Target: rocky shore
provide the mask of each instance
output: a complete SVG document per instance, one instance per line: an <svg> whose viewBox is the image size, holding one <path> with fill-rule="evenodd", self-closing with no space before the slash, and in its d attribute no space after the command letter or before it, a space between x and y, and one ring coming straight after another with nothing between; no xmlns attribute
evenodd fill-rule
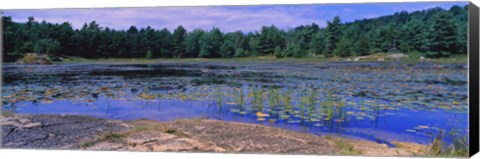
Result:
<svg viewBox="0 0 480 159"><path fill-rule="evenodd" d="M110 120L92 117L72 115L15 115L1 118L2 134L2 148L42 149L72 149L95 150L142 151L177 151L202 152L249 153L312 154L323 155L356 155L379 156L424 156L429 146L413 143L393 142L397 147L390 147L386 145L364 140L354 140L340 137L320 136L260 125L204 119L188 119L169 122L160 122L148 120L138 120L128 121Z"/></svg>

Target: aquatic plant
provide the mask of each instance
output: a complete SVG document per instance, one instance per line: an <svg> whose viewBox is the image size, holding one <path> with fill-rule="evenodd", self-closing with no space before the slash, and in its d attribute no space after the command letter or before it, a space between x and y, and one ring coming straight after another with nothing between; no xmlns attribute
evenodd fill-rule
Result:
<svg viewBox="0 0 480 159"><path fill-rule="evenodd" d="M236 105L238 105L240 112L244 111L244 96L243 89L241 88L234 88L233 90L234 98Z"/></svg>
<svg viewBox="0 0 480 159"><path fill-rule="evenodd" d="M310 94L308 95L310 95L308 99L308 105L307 103L308 107L307 112L309 118L311 117L314 112L315 114L316 109L315 105L316 105L317 92L315 89L310 89Z"/></svg>
<svg viewBox="0 0 480 159"><path fill-rule="evenodd" d="M275 109L277 98L276 100L277 95L276 97L276 92L273 88L269 88L269 94L268 92L269 98L269 103L270 113L273 113L274 111L274 107Z"/></svg>
<svg viewBox="0 0 480 159"><path fill-rule="evenodd" d="M215 88L214 95L217 100L217 105L220 107L224 106L223 105L223 101L224 103L223 98L223 94L220 89L221 88L216 87L218 88Z"/></svg>
<svg viewBox="0 0 480 159"><path fill-rule="evenodd" d="M289 88L288 87L284 95L283 102L284 110L286 113L290 113L291 115L292 111L291 98L291 92Z"/></svg>
<svg viewBox="0 0 480 159"><path fill-rule="evenodd" d="M363 97L360 98L361 102L361 106L360 110L363 111L365 111L366 110L365 105L365 101Z"/></svg>

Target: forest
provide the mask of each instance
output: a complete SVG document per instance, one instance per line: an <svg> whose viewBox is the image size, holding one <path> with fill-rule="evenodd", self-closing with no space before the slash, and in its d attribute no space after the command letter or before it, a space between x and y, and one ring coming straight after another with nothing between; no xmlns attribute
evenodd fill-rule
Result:
<svg viewBox="0 0 480 159"><path fill-rule="evenodd" d="M47 55L54 60L58 60L68 57L76 57L92 59L101 58L222 58L258 56L274 56L278 58L291 57L321 57L326 58L335 56L340 57L368 55L374 53L397 52L418 52L427 57L432 58L447 57L454 54L467 54L467 5L463 6L454 6L449 9L435 8L411 12L403 11L381 17L344 22L337 16L327 23L326 28L314 23L287 29L281 29L273 25L264 26L253 32L244 32L240 30L233 32L222 32L220 28L214 27L209 30L196 29L189 31L180 25L171 32L166 28L158 30L151 27L139 28L132 26L126 30L117 30L107 27L102 27L95 21L85 23L80 29L74 29L70 23L66 22L60 24L43 21L39 22L33 17L29 17L27 22L14 22L11 17L6 16L2 18L4 31L3 35L4 45L3 61L11 62L30 52Z"/></svg>

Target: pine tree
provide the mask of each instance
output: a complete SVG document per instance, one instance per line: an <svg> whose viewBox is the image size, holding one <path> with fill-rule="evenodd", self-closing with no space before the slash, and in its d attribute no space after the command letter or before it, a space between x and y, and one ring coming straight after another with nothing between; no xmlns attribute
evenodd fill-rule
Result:
<svg viewBox="0 0 480 159"><path fill-rule="evenodd" d="M277 58L281 58L283 55L282 56L282 51L280 46L276 46L274 50L274 53Z"/></svg>
<svg viewBox="0 0 480 159"><path fill-rule="evenodd" d="M318 55L321 54L323 54L326 48L325 37L323 32L319 32L315 34L314 34L310 43L309 47L311 52Z"/></svg>
<svg viewBox="0 0 480 159"><path fill-rule="evenodd" d="M326 50L324 53L326 57L330 57L333 55L333 51L337 48L337 44L339 41L341 37L342 31L341 21L339 16L335 16L332 22L327 22L327 26L326 28L327 34L326 41L327 45L326 46Z"/></svg>
<svg viewBox="0 0 480 159"><path fill-rule="evenodd" d="M350 41L346 38L342 38L337 45L336 49L333 51L333 55L343 57L350 56L351 54L351 48Z"/></svg>
<svg viewBox="0 0 480 159"><path fill-rule="evenodd" d="M174 55L173 53L172 55L173 45L173 36L168 29L164 28L158 32L157 35L159 39L159 45L160 57L173 57Z"/></svg>
<svg viewBox="0 0 480 159"><path fill-rule="evenodd" d="M447 12L440 12L434 16L434 20L429 32L430 38L430 51L426 55L430 57L444 57L448 56L456 51L455 46L457 36L456 31L456 26L451 15Z"/></svg>
<svg viewBox="0 0 480 159"><path fill-rule="evenodd" d="M205 34L201 37L201 50L199 56L205 58L217 58L221 57L220 50L221 45L222 47L223 41L223 33L219 30L221 29L217 28L214 27L211 31Z"/></svg>
<svg viewBox="0 0 480 159"><path fill-rule="evenodd" d="M181 25L174 30L173 35L173 56L178 57L184 57L186 53L186 49L184 40L185 40L187 32L183 26Z"/></svg>
<svg viewBox="0 0 480 159"><path fill-rule="evenodd" d="M364 34L360 34L359 38L356 44L355 50L354 52L358 55L368 55L370 52L370 43L367 38L366 38Z"/></svg>
<svg viewBox="0 0 480 159"><path fill-rule="evenodd" d="M199 29L195 29L195 30L187 34L187 36L185 40L186 50L186 57L198 57L198 55L200 51L200 39L205 33L205 31Z"/></svg>

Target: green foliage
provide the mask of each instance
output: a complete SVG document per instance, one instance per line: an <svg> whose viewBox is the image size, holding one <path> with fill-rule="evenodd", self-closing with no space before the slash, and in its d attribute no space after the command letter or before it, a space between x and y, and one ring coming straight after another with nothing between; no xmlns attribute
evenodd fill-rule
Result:
<svg viewBox="0 0 480 159"><path fill-rule="evenodd" d="M412 19L403 25L401 32L401 36L399 44L399 49L404 52L406 52L421 51L426 49L427 37L427 31L424 25L422 25L422 22L416 19Z"/></svg>
<svg viewBox="0 0 480 159"><path fill-rule="evenodd" d="M200 53L200 39L205 33L205 31L199 29L195 29L195 30L187 34L187 36L185 40L186 50L186 56L184 57L198 57L199 51Z"/></svg>
<svg viewBox="0 0 480 159"><path fill-rule="evenodd" d="M310 43L310 51L315 54L319 55L320 54L324 54L326 50L325 51L326 47L325 38L325 33L323 32L316 32L318 33L314 34Z"/></svg>
<svg viewBox="0 0 480 159"><path fill-rule="evenodd" d="M301 49L300 45L296 43L290 43L284 51L283 54L282 58L283 57L301 57L305 55L305 51Z"/></svg>
<svg viewBox="0 0 480 159"><path fill-rule="evenodd" d="M283 36L284 32L279 29L272 25L273 26L268 27L264 26L261 28L261 33L259 36L259 44L258 42L259 55L275 54L274 53L274 48L277 46L282 46L284 42Z"/></svg>
<svg viewBox="0 0 480 159"><path fill-rule="evenodd" d="M349 143L348 142L347 140L343 139L335 139L335 145L341 150L340 153L344 155L357 155L361 153L361 152L355 149L354 146Z"/></svg>
<svg viewBox="0 0 480 159"><path fill-rule="evenodd" d="M247 53L244 49L240 48L237 48L235 51L235 57L244 57L248 55L248 51Z"/></svg>
<svg viewBox="0 0 480 159"><path fill-rule="evenodd" d="M173 35L173 50L174 56L179 57L185 57L186 51L186 49L184 41L185 40L187 31L186 31L184 27L180 25L174 30Z"/></svg>
<svg viewBox="0 0 480 159"><path fill-rule="evenodd" d="M172 33L166 28L158 30L151 27L139 28L132 26L125 30L116 30L101 26L94 21L84 24L80 29L73 29L70 23L49 23L45 21L37 22L32 16L24 23L14 22L11 17L3 17L4 61L10 62L15 61L31 51L49 55L54 59L61 57L74 57L91 59L102 58L156 58L160 57L165 58L177 57L182 58L223 58L274 55L279 58L288 57L303 57L309 55L321 55L325 57L357 55L368 55L372 53L389 52L420 52L425 56L433 58L440 58L450 56L454 54L467 54L468 12L467 6L453 6L448 10L436 8L411 12L400 12L390 15L344 23L341 22L341 18L337 16L323 28L314 23L295 27L291 29L278 28L274 25L268 26L263 26L257 31L247 33L240 31L225 33L221 32L219 28L214 28L209 31L198 29L189 32L182 26L178 26Z"/></svg>
<svg viewBox="0 0 480 159"><path fill-rule="evenodd" d="M274 52L275 56L279 58L283 56L282 50L280 46L276 46L274 50Z"/></svg>
<svg viewBox="0 0 480 159"><path fill-rule="evenodd" d="M326 50L325 55L326 57L330 57L333 56L333 51L337 48L337 44L340 40L342 32L342 30L341 21L339 16L335 16L332 22L326 22L328 23L326 29Z"/></svg>
<svg viewBox="0 0 480 159"><path fill-rule="evenodd" d="M431 57L447 57L456 51L455 48L457 33L456 26L450 13L446 12L440 12L434 16L434 20L432 25L430 28L430 42L429 44L430 48L430 52L427 53L426 56Z"/></svg>
<svg viewBox="0 0 480 159"><path fill-rule="evenodd" d="M34 47L34 52L42 54L45 54L51 57L55 57L56 53L60 50L60 43L57 41L53 39L41 39L37 41L36 40Z"/></svg>
<svg viewBox="0 0 480 159"><path fill-rule="evenodd" d="M223 34L220 30L219 28L215 28L215 27L209 32L208 32L201 37L200 42L201 40L200 46L201 50L200 51L199 57L208 58L217 58L221 57L220 50L220 49L223 44Z"/></svg>
<svg viewBox="0 0 480 159"><path fill-rule="evenodd" d="M147 59L151 59L153 56L151 50L147 50L149 51L147 52L146 57Z"/></svg>
<svg viewBox="0 0 480 159"><path fill-rule="evenodd" d="M361 34L356 44L355 50L354 53L356 53L358 55L366 55L370 54L370 43L367 38L366 38L364 34Z"/></svg>
<svg viewBox="0 0 480 159"><path fill-rule="evenodd" d="M346 38L342 38L338 44L338 45L334 51L333 52L334 55L342 57L350 56L351 54L351 46L350 41Z"/></svg>
<svg viewBox="0 0 480 159"><path fill-rule="evenodd" d="M452 143L447 145L444 141L444 130L440 130L439 132L432 143L429 147L428 152L428 154L432 156L453 157L468 157L469 155L469 146L468 137L464 135L453 129L451 130L450 130L448 134L452 140Z"/></svg>
<svg viewBox="0 0 480 159"><path fill-rule="evenodd" d="M105 140L111 140L125 137L125 135L114 133L109 133L108 135L104 136L103 140L104 139Z"/></svg>
<svg viewBox="0 0 480 159"><path fill-rule="evenodd" d="M250 51L250 55L255 56L259 55L259 51L260 47L259 41L256 36L249 34L251 35L247 35L249 36L249 40L248 44Z"/></svg>

